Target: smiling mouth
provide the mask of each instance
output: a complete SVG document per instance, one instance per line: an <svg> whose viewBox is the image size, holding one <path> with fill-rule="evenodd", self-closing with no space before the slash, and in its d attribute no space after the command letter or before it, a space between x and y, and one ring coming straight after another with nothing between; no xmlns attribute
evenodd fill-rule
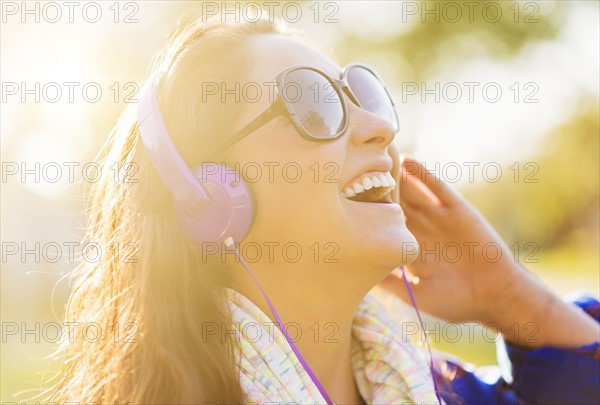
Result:
<svg viewBox="0 0 600 405"><path fill-rule="evenodd" d="M363 174L346 186L341 194L346 199L357 202L370 203L393 203L391 192L396 188L396 183L389 171L384 172L374 171Z"/></svg>

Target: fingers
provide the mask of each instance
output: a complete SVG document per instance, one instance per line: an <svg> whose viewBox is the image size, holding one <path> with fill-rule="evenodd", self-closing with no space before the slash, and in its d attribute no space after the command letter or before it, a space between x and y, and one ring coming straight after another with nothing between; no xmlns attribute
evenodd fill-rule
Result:
<svg viewBox="0 0 600 405"><path fill-rule="evenodd" d="M417 178L413 175L407 174L402 167L401 172L400 201L416 208L422 207L421 208L434 205L440 205L441 203L438 197L431 191Z"/></svg>
<svg viewBox="0 0 600 405"><path fill-rule="evenodd" d="M424 232L426 233L431 230L431 220L437 216L432 214L432 208L441 206L440 200L422 183L418 179L411 175L407 176L403 174L400 177L406 180L400 184L399 191L400 204L405 214L406 224L410 231L418 238L422 237Z"/></svg>
<svg viewBox="0 0 600 405"><path fill-rule="evenodd" d="M448 186L446 182L438 178L432 173L426 169L424 165L413 158L409 156L405 156L402 162L402 174L401 181L407 180L411 177L416 178L418 182L426 186L439 200L442 204L449 205L456 201L457 195L452 188ZM403 191L401 189L401 197Z"/></svg>
<svg viewBox="0 0 600 405"><path fill-rule="evenodd" d="M405 214L406 225L410 232L415 236L417 240L422 240L430 237L430 235L435 232L435 227L432 223L432 215L431 215L424 211L403 203L401 206Z"/></svg>
<svg viewBox="0 0 600 405"><path fill-rule="evenodd" d="M431 229L430 221L438 216L431 210L442 205L441 201L422 183L418 179L411 175L406 175L402 174L401 178L406 179L400 185L399 192L400 204L405 213L407 227L413 232L417 238L421 237L423 232L426 232Z"/></svg>

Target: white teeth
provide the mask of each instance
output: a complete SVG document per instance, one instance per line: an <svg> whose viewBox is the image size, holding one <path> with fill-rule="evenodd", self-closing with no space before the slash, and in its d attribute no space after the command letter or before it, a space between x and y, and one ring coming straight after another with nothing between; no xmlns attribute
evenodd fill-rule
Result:
<svg viewBox="0 0 600 405"><path fill-rule="evenodd" d="M383 175L379 175L378 177L382 185L382 187L389 187L388 181L386 176L382 174Z"/></svg>
<svg viewBox="0 0 600 405"><path fill-rule="evenodd" d="M356 194L361 193L365 190L362 185L357 182L352 185L353 187L353 189Z"/></svg>
<svg viewBox="0 0 600 405"><path fill-rule="evenodd" d="M382 185L381 181L378 176L374 176L372 179L372 180L374 187L381 187Z"/></svg>
<svg viewBox="0 0 600 405"><path fill-rule="evenodd" d="M396 182L392 176L390 172L380 172L377 174L373 173L364 177L361 185L358 181L353 183L349 186L344 189L342 193L346 198L350 198L355 196L368 190L375 188L383 187L388 188L392 188L396 187Z"/></svg>
<svg viewBox="0 0 600 405"><path fill-rule="evenodd" d="M396 187L396 183L393 177L390 172L386 172L386 177L387 175L390 185L390 187Z"/></svg>

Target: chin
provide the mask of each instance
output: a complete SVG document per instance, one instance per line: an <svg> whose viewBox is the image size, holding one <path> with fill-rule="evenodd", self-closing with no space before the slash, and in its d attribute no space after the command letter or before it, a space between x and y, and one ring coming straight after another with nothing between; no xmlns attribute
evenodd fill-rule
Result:
<svg viewBox="0 0 600 405"><path fill-rule="evenodd" d="M370 259L372 265L385 267L393 269L401 265L410 264L418 257L419 251L419 246L413 234L408 230L404 224L402 224L392 229L382 229L377 235L373 235L372 241L376 242L367 244L371 252L366 254Z"/></svg>
<svg viewBox="0 0 600 405"><path fill-rule="evenodd" d="M350 226L354 241L347 246L354 246L352 250L348 256L352 256L351 263L360 263L365 266L383 267L390 270L402 265L412 263L419 255L419 246L415 237L406 226L403 213L400 209L398 215L383 215L363 221L353 221Z"/></svg>

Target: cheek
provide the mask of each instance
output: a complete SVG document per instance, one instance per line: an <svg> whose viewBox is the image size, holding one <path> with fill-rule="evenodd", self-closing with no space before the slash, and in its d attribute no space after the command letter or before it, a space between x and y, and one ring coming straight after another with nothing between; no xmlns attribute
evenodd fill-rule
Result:
<svg viewBox="0 0 600 405"><path fill-rule="evenodd" d="M339 184L335 182L316 181L315 172L309 165L302 165L302 175L297 182L279 172L271 181L265 177L260 181L250 185L255 199L255 222L249 237L252 241L260 243L275 242L282 244L293 242L305 249L318 243L321 247L328 243L340 264L369 266L374 264L392 268L402 263L410 262L416 257L417 245L412 233L406 228L402 212L380 213L370 207L365 211L365 207L349 206L347 202L338 195Z"/></svg>
<svg viewBox="0 0 600 405"><path fill-rule="evenodd" d="M339 181L344 163L334 157L347 156L341 146L334 142L326 144L308 144L300 139L298 143L280 148L274 147L256 148L252 154L246 154L257 158L240 163L241 173L252 193L254 204L254 223L246 240L261 243L267 242L284 243L295 242L307 248L315 244L334 243L337 250L336 257L341 264L394 266L413 260L416 243L413 236L405 226L403 212L380 211L370 208L351 206L339 193L340 186Z"/></svg>
<svg viewBox="0 0 600 405"><path fill-rule="evenodd" d="M339 198L336 193L339 187L332 165L316 159L301 162L297 159L286 162L281 159L269 174L264 172L262 178L256 182L247 181L252 193L255 204L255 221L252 231L253 236L260 239L271 238L275 241L291 241L309 245L315 242L327 242L335 238L343 219L341 215Z"/></svg>
<svg viewBox="0 0 600 405"><path fill-rule="evenodd" d="M331 241L336 235L335 229L339 228L342 222L338 192L342 163L335 158L344 155L342 145L335 142L323 143L314 143L308 142L295 133L286 133L282 132L261 143L256 142L237 156L251 156L253 159L238 160L240 172L251 191L254 203L254 223L248 237L255 241L264 240L278 242L291 241L310 245L315 242Z"/></svg>

